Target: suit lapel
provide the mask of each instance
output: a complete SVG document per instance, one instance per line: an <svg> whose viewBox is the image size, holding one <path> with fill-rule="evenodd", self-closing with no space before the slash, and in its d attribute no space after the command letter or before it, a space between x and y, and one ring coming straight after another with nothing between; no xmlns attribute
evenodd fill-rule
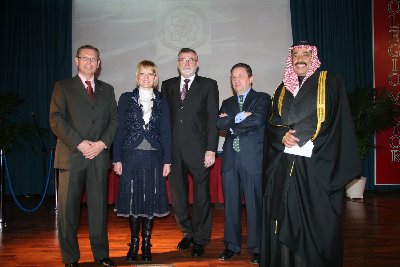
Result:
<svg viewBox="0 0 400 267"><path fill-rule="evenodd" d="M171 85L172 99L174 99L174 101L180 105L181 105L180 92L180 77L177 77Z"/></svg>
<svg viewBox="0 0 400 267"><path fill-rule="evenodd" d="M88 94L84 85L82 82L82 81L78 75L76 75L73 79L73 87L77 92L78 94L82 96L83 99L85 99L91 103L93 103L95 100L91 98ZM98 94L98 90L100 93L102 90L101 85L102 84L95 80L95 96L96 98ZM100 94L101 96L101 93Z"/></svg>
<svg viewBox="0 0 400 267"><path fill-rule="evenodd" d="M248 108L251 102L252 102L254 97L255 97L255 93L253 89L250 89L249 93L247 95L243 104L243 106L242 110L246 111L247 109L248 111Z"/></svg>
<svg viewBox="0 0 400 267"><path fill-rule="evenodd" d="M184 101L182 102L184 103L191 99L196 92L200 86L200 80L198 76L196 75L188 91Z"/></svg>
<svg viewBox="0 0 400 267"><path fill-rule="evenodd" d="M77 75L76 75L73 80L73 86L74 90L76 90L79 95L82 96L83 99L88 99L86 100L90 101L90 97L88 95L86 91L86 89L79 76Z"/></svg>
<svg viewBox="0 0 400 267"><path fill-rule="evenodd" d="M232 113L236 115L240 110L238 100L238 96L236 95L234 95L231 99L228 105L229 109L232 109Z"/></svg>
<svg viewBox="0 0 400 267"><path fill-rule="evenodd" d="M94 99L93 99L89 97L92 101L95 101L101 99L103 96L103 91L102 84L99 80L95 79L95 88L94 97L95 95Z"/></svg>

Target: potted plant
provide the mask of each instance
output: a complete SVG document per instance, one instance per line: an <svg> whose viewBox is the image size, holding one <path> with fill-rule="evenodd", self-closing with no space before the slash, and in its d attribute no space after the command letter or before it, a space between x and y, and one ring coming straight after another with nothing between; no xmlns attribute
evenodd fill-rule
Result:
<svg viewBox="0 0 400 267"><path fill-rule="evenodd" d="M373 135L380 131L388 129L396 125L400 118L400 110L390 93L385 89L376 90L373 88L358 88L352 93L348 93L348 98L354 124L360 156L362 160L366 159L370 151L376 147L373 141ZM349 198L363 198L363 194L365 186L366 178L361 176L361 179L355 179L346 186L346 193Z"/></svg>
<svg viewBox="0 0 400 267"><path fill-rule="evenodd" d="M40 135L48 136L49 134L48 129L42 128L38 128L36 125L28 123L18 123L12 122L9 118L10 115L16 114L20 105L26 101L18 97L18 95L11 93L3 95L0 95L0 149L4 151L9 150L16 146L24 143L28 144L33 147L35 151L39 150L39 146L37 144Z"/></svg>

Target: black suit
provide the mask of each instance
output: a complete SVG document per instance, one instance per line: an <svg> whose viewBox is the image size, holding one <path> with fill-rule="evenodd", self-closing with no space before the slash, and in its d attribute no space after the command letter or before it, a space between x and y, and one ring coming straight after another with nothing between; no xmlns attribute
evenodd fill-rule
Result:
<svg viewBox="0 0 400 267"><path fill-rule="evenodd" d="M80 256L77 237L77 231L79 223L81 195L86 184L90 237L93 254L95 259L102 259L109 256L109 252L107 232L107 172L110 166L110 159L109 150L105 149L92 160L86 159L77 147L83 140L96 141L101 140L107 147L111 146L117 127L117 112L113 86L95 79L95 96L94 100L89 97L79 75L73 78L55 82L55 84L50 106L50 125L53 132L58 137L54 163L54 167L60 170L58 209L58 234L63 262L65 263L78 262Z"/></svg>
<svg viewBox="0 0 400 267"><path fill-rule="evenodd" d="M220 110L220 114L225 113L229 116L217 118L217 127L221 130L226 130L227 132L223 148L222 171L225 206L225 219L224 242L227 249L237 252L241 250L242 237L241 220L241 203L244 192L247 215L247 249L251 252L260 253L260 245L262 190L262 168L264 135L265 125L270 108L271 99L268 94L257 92L251 88L244 101L242 111L251 112L252 114L239 123L235 123L235 116L240 112L238 98L236 95L224 100ZM236 152L233 148L234 139L239 135L239 143L240 151Z"/></svg>
<svg viewBox="0 0 400 267"><path fill-rule="evenodd" d="M180 98L180 81L181 77L172 78L163 82L161 90L168 101L170 110L172 129L172 150L173 156L170 180L173 207L177 223L186 238L193 238L195 243L205 245L211 237L211 222L210 199L209 176L209 169L204 167L204 157L206 151L212 151L216 152L218 143L218 133L215 120L218 111L219 99L218 87L216 81L208 78L202 77L196 75L182 104ZM190 216L187 198L188 194L188 171L193 175L194 196L193 211L192 217Z"/></svg>

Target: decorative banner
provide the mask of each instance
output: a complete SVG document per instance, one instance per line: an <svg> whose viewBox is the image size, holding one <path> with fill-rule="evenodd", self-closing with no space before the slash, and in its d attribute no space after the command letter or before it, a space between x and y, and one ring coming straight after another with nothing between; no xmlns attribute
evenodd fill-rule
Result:
<svg viewBox="0 0 400 267"><path fill-rule="evenodd" d="M375 88L385 88L392 93L392 97L400 104L400 24L400 0L375 0L374 3L374 61L375 83ZM375 164L375 185L400 185L400 125L395 126L397 127L376 134Z"/></svg>

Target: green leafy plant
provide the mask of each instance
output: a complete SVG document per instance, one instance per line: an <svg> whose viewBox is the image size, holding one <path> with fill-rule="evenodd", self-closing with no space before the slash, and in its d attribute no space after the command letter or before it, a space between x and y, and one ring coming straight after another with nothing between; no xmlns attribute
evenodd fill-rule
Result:
<svg viewBox="0 0 400 267"><path fill-rule="evenodd" d="M365 159L371 149L375 149L375 146L372 141L372 136L379 131L388 129L394 126L399 122L400 116L400 110L390 93L385 89L376 90L373 88L357 88L354 93L348 93L348 97L355 128L358 144L360 155L362 159Z"/></svg>
<svg viewBox="0 0 400 267"><path fill-rule="evenodd" d="M34 124L26 123L17 123L10 121L10 116L17 113L19 106L25 102L23 99L19 98L17 94L9 93L11 94L0 95L0 148L3 150L10 150L16 146L25 143L30 145L33 149L37 151L39 150L38 141L41 135L46 138L50 136L50 133L48 129L36 127Z"/></svg>

